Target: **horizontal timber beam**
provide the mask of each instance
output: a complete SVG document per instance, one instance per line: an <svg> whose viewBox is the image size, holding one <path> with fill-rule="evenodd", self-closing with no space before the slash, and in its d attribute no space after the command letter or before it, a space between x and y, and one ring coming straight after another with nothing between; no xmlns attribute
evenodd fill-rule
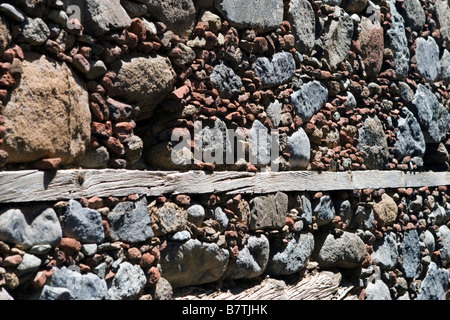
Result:
<svg viewBox="0 0 450 320"><path fill-rule="evenodd" d="M104 169L102 170L73 170L41 171L35 170L0 172L0 203L12 203L65 200L96 196L103 197L114 196L118 197L133 194L156 196L171 194L206 194L216 192L232 194L242 193L247 194L262 194L280 191L286 192L293 191L321 191L392 188L450 185L450 172L418 172L384 171L326 172L300 171L250 173L248 172L232 172L228 171L209 173L202 171L174 172L176 171L143 171Z"/></svg>

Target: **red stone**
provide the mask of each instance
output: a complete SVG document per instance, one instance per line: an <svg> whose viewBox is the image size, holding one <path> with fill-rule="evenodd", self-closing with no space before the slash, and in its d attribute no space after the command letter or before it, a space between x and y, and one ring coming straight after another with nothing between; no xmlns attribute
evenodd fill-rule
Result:
<svg viewBox="0 0 450 320"><path fill-rule="evenodd" d="M80 251L82 247L81 243L78 241L72 238L62 238L59 248L65 252L69 255L72 255Z"/></svg>
<svg viewBox="0 0 450 320"><path fill-rule="evenodd" d="M253 42L254 46L252 52L257 54L260 53L266 53L264 52L268 51L269 47L268 41L263 37L255 37L254 41Z"/></svg>
<svg viewBox="0 0 450 320"><path fill-rule="evenodd" d="M161 276L159 269L156 267L151 267L147 273L147 284L151 286L155 286L159 280L160 280Z"/></svg>
<svg viewBox="0 0 450 320"><path fill-rule="evenodd" d="M16 255L7 256L3 261L2 266L5 267L15 267L19 265L22 261L23 259L21 255L20 254L16 254Z"/></svg>
<svg viewBox="0 0 450 320"><path fill-rule="evenodd" d="M100 198L96 196L94 196L88 199L88 207L92 209L96 209L100 208L104 206L103 200Z"/></svg>
<svg viewBox="0 0 450 320"><path fill-rule="evenodd" d="M175 199L175 203L181 206L187 206L189 205L191 200L190 196L186 195L177 195Z"/></svg>
<svg viewBox="0 0 450 320"><path fill-rule="evenodd" d="M144 253L141 258L140 261L139 265L143 268L147 268L151 267L154 263L156 259L155 260L155 256L148 252L146 253Z"/></svg>
<svg viewBox="0 0 450 320"><path fill-rule="evenodd" d="M183 99L189 94L190 90L188 86L186 85L184 85L172 92L171 97L176 99L177 100L181 100Z"/></svg>
<svg viewBox="0 0 450 320"><path fill-rule="evenodd" d="M144 24L141 19L137 18L134 18L131 23L130 27L128 29L129 31L137 36L139 41L144 41L147 37L147 31Z"/></svg>

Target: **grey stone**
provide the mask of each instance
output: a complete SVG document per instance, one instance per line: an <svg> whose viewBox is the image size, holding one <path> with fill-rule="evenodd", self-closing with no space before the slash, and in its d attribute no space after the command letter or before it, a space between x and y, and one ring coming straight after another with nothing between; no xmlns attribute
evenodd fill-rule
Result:
<svg viewBox="0 0 450 320"><path fill-rule="evenodd" d="M173 233L184 230L187 220L187 215L185 210L179 207L175 203L167 202L161 206L157 207L156 206L152 207L149 211L151 215L152 223L152 228L155 236L161 236L167 234Z"/></svg>
<svg viewBox="0 0 450 320"><path fill-rule="evenodd" d="M189 231L185 230L181 231L179 231L174 234L170 238L170 240L177 241L186 241L190 239L191 239L191 235Z"/></svg>
<svg viewBox="0 0 450 320"><path fill-rule="evenodd" d="M113 98L117 97L127 103L136 104L140 107L139 120L150 117L158 104L172 91L176 80L176 75L168 58L160 55L142 55L136 54L117 61L112 64L112 69L117 75L114 82L114 87L109 94Z"/></svg>
<svg viewBox="0 0 450 320"><path fill-rule="evenodd" d="M125 153L125 158L128 162L128 164L134 164L140 160L142 155L143 149L144 148L143 141L139 136L135 135L131 135L123 142Z"/></svg>
<svg viewBox="0 0 450 320"><path fill-rule="evenodd" d="M35 245L40 245L48 244L55 248L59 244L62 238L62 230L57 216L54 210L50 208L37 208L34 206L30 206L19 209L12 209L0 211L0 240L19 245L25 249L27 249Z"/></svg>
<svg viewBox="0 0 450 320"><path fill-rule="evenodd" d="M424 134L426 144L427 143L439 143L447 134L449 130L450 117L448 112L444 106L440 104L437 98L432 91L429 90L425 85L419 84L411 106L411 110L416 117L421 127Z"/></svg>
<svg viewBox="0 0 450 320"><path fill-rule="evenodd" d="M339 267L344 268L353 268L360 267L364 261L367 255L367 250L365 245L358 235L344 231L340 237L327 233L318 235L315 239L315 250L313 254L313 260L319 263L319 266L325 268Z"/></svg>
<svg viewBox="0 0 450 320"><path fill-rule="evenodd" d="M414 98L414 92L407 83L399 81L400 96L401 98L404 102L412 102Z"/></svg>
<svg viewBox="0 0 450 320"><path fill-rule="evenodd" d="M396 0L388 0L392 21L391 28L387 32L387 45L392 51L394 55L394 59L395 70L397 75L399 79L404 79L407 77L409 70L410 53L409 50L408 42L405 31L404 19L403 18L396 8L395 4Z"/></svg>
<svg viewBox="0 0 450 320"><path fill-rule="evenodd" d="M229 220L225 212L219 207L218 207L214 210L214 214L213 215L215 220L218 222L221 229L223 232L227 228L229 221Z"/></svg>
<svg viewBox="0 0 450 320"><path fill-rule="evenodd" d="M306 169L310 163L311 153L311 146L309 138L303 128L299 128L293 135L288 138L288 144L290 152L290 156L289 161L291 168L296 169Z"/></svg>
<svg viewBox="0 0 450 320"><path fill-rule="evenodd" d="M446 294L448 287L450 276L450 272L444 268L440 268L433 262L431 262L428 269L427 273L424 279L421 283L420 292L416 300L446 300Z"/></svg>
<svg viewBox="0 0 450 320"><path fill-rule="evenodd" d="M338 210L337 216L338 214L341 218L341 221L345 223L346 225L350 225L353 216L353 212L351 204L349 200L344 200L337 206L336 207Z"/></svg>
<svg viewBox="0 0 450 320"><path fill-rule="evenodd" d="M131 202L122 202L116 205L112 211L108 214L107 218L110 224L111 229L110 236L115 241L119 240L132 243L142 242L154 236L151 226L151 221L148 213L145 199L144 199L135 203Z"/></svg>
<svg viewBox="0 0 450 320"><path fill-rule="evenodd" d="M168 28L178 35L187 36L191 34L196 20L196 12L193 0L145 0L144 2L147 7L150 14L159 21L162 21Z"/></svg>
<svg viewBox="0 0 450 320"><path fill-rule="evenodd" d="M137 298L141 293L147 281L144 272L139 265L133 265L128 262L124 262L120 264L119 268L112 281L107 293L106 300L133 300Z"/></svg>
<svg viewBox="0 0 450 320"><path fill-rule="evenodd" d="M187 220L197 226L201 226L204 220L205 216L205 211L203 207L200 205L196 204L191 206L187 209Z"/></svg>
<svg viewBox="0 0 450 320"><path fill-rule="evenodd" d="M302 207L302 211L303 211L300 217L302 219L306 222L305 223L309 225L312 224L312 218L313 212L310 198L309 193L305 192L300 195L300 198Z"/></svg>
<svg viewBox="0 0 450 320"><path fill-rule="evenodd" d="M90 68L88 72L86 73L86 77L90 80L94 80L104 76L107 71L107 68L105 64L102 60L91 60L90 63Z"/></svg>
<svg viewBox="0 0 450 320"><path fill-rule="evenodd" d="M274 127L277 128L279 125L281 120L282 104L282 103L277 100L275 100L275 101L269 104L266 111Z"/></svg>
<svg viewBox="0 0 450 320"><path fill-rule="evenodd" d="M353 218L350 225L353 228L357 228L365 230L374 228L375 226L375 213L372 205L364 204L361 205L358 205Z"/></svg>
<svg viewBox="0 0 450 320"><path fill-rule="evenodd" d="M107 286L106 282L95 275L91 273L84 275L74 271L70 270L66 267L58 268L54 267L54 273L48 286L68 289L70 292L70 300L104 300L107 293Z"/></svg>
<svg viewBox="0 0 450 320"><path fill-rule="evenodd" d="M266 57L259 57L255 62L252 67L256 75L261 82L261 88L269 88L281 85L290 81L295 73L296 66L294 58L292 54L288 52L279 52L274 54L271 60Z"/></svg>
<svg viewBox="0 0 450 320"><path fill-rule="evenodd" d="M111 31L129 27L131 24L131 20L126 11L121 5L119 0L106 1L100 0L63 0L68 5L75 5L80 8L81 16L81 22L87 34L94 36L99 36Z"/></svg>
<svg viewBox="0 0 450 320"><path fill-rule="evenodd" d="M420 234L420 239L425 245L428 250L429 254L432 254L435 250L435 240L433 234L428 230L426 230ZM450 250L450 247L449 248Z"/></svg>
<svg viewBox="0 0 450 320"><path fill-rule="evenodd" d="M96 253L98 248L97 244L83 244L82 247L81 251L84 255L88 257L92 256Z"/></svg>
<svg viewBox="0 0 450 320"><path fill-rule="evenodd" d="M405 10L404 8L405 13L404 15L406 26L411 27L411 29L417 31L421 31L426 21L426 18L424 10L423 10L421 2L418 0L409 0L411 1L406 1L404 2Z"/></svg>
<svg viewBox="0 0 450 320"><path fill-rule="evenodd" d="M267 127L264 126L259 120L255 120L250 130L248 138L249 148L249 162L255 165L266 165L270 163L272 159L271 153L272 145L272 137L269 132Z"/></svg>
<svg viewBox="0 0 450 320"><path fill-rule="evenodd" d="M314 80L314 81L308 83L301 86L299 90L293 93L290 97L293 104L298 115L300 115L304 123L308 122L314 114L320 110L325 104L328 99L328 90L318 81Z"/></svg>
<svg viewBox="0 0 450 320"><path fill-rule="evenodd" d="M38 270L38 269L42 263L41 259L31 254L26 253L23 255L23 259L21 263L17 266L16 273L19 276L27 274L32 273Z"/></svg>
<svg viewBox="0 0 450 320"><path fill-rule="evenodd" d="M419 238L417 230L413 229L405 232L404 237L402 244L402 249L403 262L402 266L403 272L405 278L415 278L420 271L420 251Z"/></svg>
<svg viewBox="0 0 450 320"><path fill-rule="evenodd" d="M29 249L29 253L35 255L44 255L48 253L52 248L49 244L46 244L42 245L36 245L32 247Z"/></svg>
<svg viewBox="0 0 450 320"><path fill-rule="evenodd" d="M417 69L420 75L426 79L427 81L432 82L440 75L441 71L441 67L439 55L439 48L434 38L430 36L427 40L421 37L415 40L416 48L416 55Z"/></svg>
<svg viewBox="0 0 450 320"><path fill-rule="evenodd" d="M65 212L63 222L63 236L73 238L83 243L102 243L104 239L104 232L101 214L96 210L85 208L78 202L74 200L70 200Z"/></svg>
<svg viewBox="0 0 450 320"><path fill-rule="evenodd" d="M250 230L265 229L281 229L285 225L288 207L288 199L287 195L281 192L277 192L275 196L274 195L262 196L253 198L250 202L251 217L249 226Z"/></svg>
<svg viewBox="0 0 450 320"><path fill-rule="evenodd" d="M402 110L402 116L398 120L398 124L397 126L399 130L396 134L397 141L394 145L396 152L398 152L400 158L408 155L412 157L415 156L422 157L425 153L426 148L425 139L420 126L418 122L413 113L409 111L405 106Z"/></svg>
<svg viewBox="0 0 450 320"><path fill-rule="evenodd" d="M358 129L359 138L359 142L357 148L363 153L364 163L368 169L383 169L388 161L389 154L387 142L383 127L380 121L376 115L374 118L369 117L365 120L362 127Z"/></svg>
<svg viewBox="0 0 450 320"><path fill-rule="evenodd" d="M443 225L439 227L439 232L441 239L441 247L439 250L444 261L448 263L449 261L450 263L450 229L445 225Z"/></svg>
<svg viewBox="0 0 450 320"><path fill-rule="evenodd" d="M255 29L259 32L266 32L274 29L280 26L283 20L283 12L284 8L282 0L257 0L250 2L243 0L215 0L215 7L229 22L233 26L239 29L249 28L251 29Z"/></svg>
<svg viewBox="0 0 450 320"><path fill-rule="evenodd" d="M373 250L374 250L371 256L376 265L378 265L381 269L388 270L392 270L396 267L398 260L399 252L398 254L396 233L391 232L384 234L384 238L378 240L374 243Z"/></svg>
<svg viewBox="0 0 450 320"><path fill-rule="evenodd" d="M293 274L302 270L306 265L314 249L314 236L310 233L304 232L306 233L301 233L295 234L293 238L289 241L287 245L281 246L277 243L271 244L269 262L267 266L267 272L274 276L280 276Z"/></svg>
<svg viewBox="0 0 450 320"><path fill-rule="evenodd" d="M226 162L227 156L228 154L232 154L230 138L226 123L217 117L213 124L209 124L202 128L198 131L201 138L201 143L198 143L202 146L202 151L203 161L211 163L222 164Z"/></svg>
<svg viewBox="0 0 450 320"><path fill-rule="evenodd" d="M154 300L171 300L173 295L173 290L171 285L165 278L161 277L154 288L151 288L150 291Z"/></svg>
<svg viewBox="0 0 450 320"><path fill-rule="evenodd" d="M288 13L288 19L291 25L293 33L295 37L295 47L300 53L309 54L312 50L314 46L315 42L315 30L316 24L314 11L310 2L306 0L292 0L290 3Z"/></svg>
<svg viewBox="0 0 450 320"><path fill-rule="evenodd" d="M226 65L222 63L215 66L210 78L212 82L219 92L224 98L231 98L235 97L241 93L242 82L241 78L237 75L235 73L232 69L226 66Z"/></svg>
<svg viewBox="0 0 450 320"><path fill-rule="evenodd" d="M444 49L444 52L441 59L441 72L440 79L447 83L450 83L450 51Z"/></svg>
<svg viewBox="0 0 450 320"><path fill-rule="evenodd" d="M324 54L326 59L332 70L336 70L340 63L344 61L348 55L350 47L354 29L353 21L349 15L345 13L337 20L332 20L329 28L325 31L324 40Z"/></svg>
<svg viewBox="0 0 450 320"><path fill-rule="evenodd" d="M186 242L177 242L169 241L167 247L161 253L161 258L160 262L162 270L162 277L168 280L172 287L176 288L194 285L198 285L216 281L222 277L226 269L229 258L229 254L228 250L219 248L218 244L212 243L203 243L196 239L191 239Z"/></svg>
<svg viewBox="0 0 450 320"><path fill-rule="evenodd" d="M8 3L1 3L0 6L0 12L1 12L6 16L18 22L24 22L25 20L25 16L22 11L21 11L12 5Z"/></svg>
<svg viewBox="0 0 450 320"><path fill-rule="evenodd" d="M33 46L44 44L50 36L50 31L48 27L44 21L40 18L27 18L24 22L22 26L22 30L19 36L20 41L26 42Z"/></svg>
<svg viewBox="0 0 450 320"><path fill-rule="evenodd" d="M342 0L322 0L322 3L325 4L332 6L339 6L342 2Z"/></svg>
<svg viewBox="0 0 450 320"><path fill-rule="evenodd" d="M69 289L61 287L53 287L45 284L41 292L41 294L39 300L70 300L71 297Z"/></svg>
<svg viewBox="0 0 450 320"><path fill-rule="evenodd" d="M381 280L377 280L373 283L369 282L366 288L366 300L392 300L390 293L389 287Z"/></svg>
<svg viewBox="0 0 450 320"><path fill-rule="evenodd" d="M331 198L329 194L324 194L318 201L314 206L313 212L313 216L315 216L315 220L318 226L323 226L331 222L334 218L336 214L334 205Z"/></svg>
<svg viewBox="0 0 450 320"><path fill-rule="evenodd" d="M99 169L106 168L107 165L110 159L109 153L105 146L101 146L100 147L93 149L95 148L87 148L85 154L81 163L81 166L86 169Z"/></svg>
<svg viewBox="0 0 450 320"><path fill-rule="evenodd" d="M450 41L450 4L445 0L436 0L435 3L435 12L437 19L437 21L440 27L440 32L443 37L447 42Z"/></svg>
<svg viewBox="0 0 450 320"><path fill-rule="evenodd" d="M269 254L270 248L269 241L266 236L262 235L257 236L250 236L244 246L240 251L236 259L230 260L226 271L223 278L234 279L250 279L258 277L265 271L269 258Z"/></svg>

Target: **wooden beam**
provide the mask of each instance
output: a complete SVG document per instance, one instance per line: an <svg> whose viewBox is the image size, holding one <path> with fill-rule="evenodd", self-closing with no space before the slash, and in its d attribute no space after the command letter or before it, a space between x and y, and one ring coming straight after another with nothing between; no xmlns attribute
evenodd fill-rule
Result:
<svg viewBox="0 0 450 320"><path fill-rule="evenodd" d="M232 172L228 171L209 173L201 171L176 172L172 171L138 171L105 169L103 170L70 170L48 171L28 170L24 171L0 172L0 203L10 203L65 200L96 196L103 197L114 196L118 197L133 194L156 196L167 194L206 194L216 192L232 194L242 193L249 194L262 194L280 191L288 192L293 191L321 191L392 188L450 185L450 172L420 172L414 173L398 171L323 172L301 171L252 173L246 172Z"/></svg>

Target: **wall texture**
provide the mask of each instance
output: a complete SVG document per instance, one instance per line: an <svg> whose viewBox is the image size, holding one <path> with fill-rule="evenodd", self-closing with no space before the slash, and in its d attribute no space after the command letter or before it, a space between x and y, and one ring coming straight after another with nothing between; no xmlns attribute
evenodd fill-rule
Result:
<svg viewBox="0 0 450 320"><path fill-rule="evenodd" d="M272 160L279 170L352 171L358 170L449 171L450 136L450 2L446 0L356 0L180 0L113 0L17 0L0 2L0 166L4 172L31 168L43 170L67 169L236 170L255 172L268 169L271 139L261 134L278 129L277 158ZM126 197L94 197L52 202L0 204L0 299L171 299L175 290L193 286L230 281L258 280L267 275L279 279L313 270L338 272L350 287L346 298L373 299L448 299L450 248L450 210L448 185L433 188L371 189L330 192L277 193L262 195L188 194L151 197L135 193ZM205 159L205 151L219 160L230 149L228 128L244 137L235 147L244 150L225 164ZM182 150L171 136L192 138ZM203 158L194 157L199 150Z"/></svg>

